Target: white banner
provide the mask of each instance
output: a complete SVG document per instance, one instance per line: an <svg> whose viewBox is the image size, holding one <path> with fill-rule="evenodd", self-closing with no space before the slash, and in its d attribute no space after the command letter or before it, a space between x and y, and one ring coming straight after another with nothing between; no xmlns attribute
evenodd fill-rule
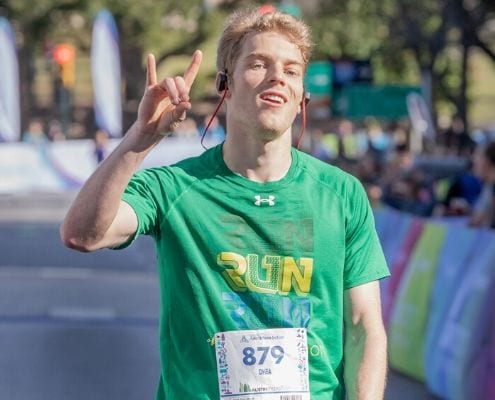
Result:
<svg viewBox="0 0 495 400"><path fill-rule="evenodd" d="M122 107L121 84L121 68L120 63L118 31L112 16L109 11L103 10L97 14L94 22L92 38L91 55L91 66L94 96L94 108L97 126L105 131L112 137L122 137Z"/></svg>
<svg viewBox="0 0 495 400"><path fill-rule="evenodd" d="M431 113L423 97L417 93L410 93L407 97L407 106L409 115L415 135L411 139L411 147L414 153L419 153L422 149L422 139L425 138L431 140L435 140L435 127L433 123Z"/></svg>
<svg viewBox="0 0 495 400"><path fill-rule="evenodd" d="M4 18L0 16L0 142L4 141L7 142L18 141L20 138L20 109L18 64L14 34L8 21Z"/></svg>
<svg viewBox="0 0 495 400"><path fill-rule="evenodd" d="M21 193L37 191L50 192L60 192L78 190L97 167L97 161L94 140L84 140L62 141L37 145L25 143L6 143L0 144L0 193ZM171 138L163 139L148 155L140 168L156 167L175 163L185 158L201 154L204 150L201 146L198 138ZM119 143L121 139L112 139L107 144L106 154L113 150ZM212 147L218 143L214 141L206 141L206 147Z"/></svg>

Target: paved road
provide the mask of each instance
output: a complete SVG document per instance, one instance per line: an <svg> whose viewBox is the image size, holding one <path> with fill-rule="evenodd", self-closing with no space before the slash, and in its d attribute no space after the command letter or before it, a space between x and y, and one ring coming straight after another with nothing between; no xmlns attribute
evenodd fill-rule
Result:
<svg viewBox="0 0 495 400"><path fill-rule="evenodd" d="M155 277L147 273L86 270L82 269L15 267L0 267L0 399L20 400L39 399L152 399L159 369L157 328L158 302L158 290Z"/></svg>
<svg viewBox="0 0 495 400"><path fill-rule="evenodd" d="M147 238L141 238L130 248L120 251L104 250L89 254L80 254L63 248L58 236L58 227L71 199L71 195L58 196L47 194L26 196L0 196L0 399L19 400L87 400L128 400L153 398L159 371L157 321L159 310L159 296L155 270L155 256L153 243ZM386 396L386 400L434 400L422 384L392 372Z"/></svg>

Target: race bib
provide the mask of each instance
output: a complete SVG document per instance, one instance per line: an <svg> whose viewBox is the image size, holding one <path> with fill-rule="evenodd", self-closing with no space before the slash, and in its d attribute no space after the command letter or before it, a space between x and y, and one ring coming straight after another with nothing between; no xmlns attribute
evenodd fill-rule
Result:
<svg viewBox="0 0 495 400"><path fill-rule="evenodd" d="M310 400L309 382L308 354L306 328L288 328L284 329L250 330L238 331L220 332L215 335L215 342L220 399L241 400Z"/></svg>

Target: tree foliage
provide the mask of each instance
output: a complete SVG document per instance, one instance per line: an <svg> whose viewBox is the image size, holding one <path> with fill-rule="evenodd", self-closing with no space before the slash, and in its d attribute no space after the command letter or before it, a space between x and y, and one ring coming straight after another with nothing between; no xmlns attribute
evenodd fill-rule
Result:
<svg viewBox="0 0 495 400"><path fill-rule="evenodd" d="M355 58L370 57L375 67L375 73L382 82L401 81L420 78L422 72L431 73L434 98L452 103L456 112L465 120L468 103L467 95L468 79L468 61L470 49L477 47L495 62L495 3L489 0L384 0L380 2L352 0L334 0L330 1L318 0L310 19L318 44L316 57L348 57Z"/></svg>
<svg viewBox="0 0 495 400"><path fill-rule="evenodd" d="M461 116L465 118L467 106L467 68L470 48L478 47L495 63L495 3L490 0L334 0L293 0L302 10L304 19L311 25L316 45L313 59L341 58L371 58L374 67L376 81L383 83L407 83L418 82L422 71L431 71L433 90L436 99L450 102ZM33 107L30 95L34 72L30 60L42 51L47 42L68 38L83 52L89 51L93 18L100 9L106 8L115 16L120 34L126 98L135 102L140 96L144 82L144 52L154 52L159 64L183 54L190 54L197 48L209 49L209 57L214 59L214 43L219 34L226 14L237 7L266 3L262 1L236 0L215 1L216 7L207 6L214 0L164 0L160 1L152 0L38 0L34 2L26 0L4 0L0 5L0 13L12 22L17 33L22 72L24 111ZM206 74L214 74L212 62ZM287 4L291 0L281 0Z"/></svg>

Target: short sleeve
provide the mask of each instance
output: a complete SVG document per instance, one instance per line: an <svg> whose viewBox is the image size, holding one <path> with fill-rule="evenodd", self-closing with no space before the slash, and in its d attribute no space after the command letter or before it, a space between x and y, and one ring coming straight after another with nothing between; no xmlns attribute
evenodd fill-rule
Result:
<svg viewBox="0 0 495 400"><path fill-rule="evenodd" d="M159 186L156 176L152 171L145 170L135 174L130 181L122 196L122 200L130 205L136 214L138 222L138 227L134 237L127 242L119 246L118 249L128 247L140 234L150 235L154 236L157 231L159 211L159 206L156 193Z"/></svg>
<svg viewBox="0 0 495 400"><path fill-rule="evenodd" d="M376 231L374 221L374 217L367 197L364 189L359 181L355 178L351 178L347 195L345 237L346 244L345 255L344 280L344 289L348 289L365 283L384 278L390 275Z"/></svg>

